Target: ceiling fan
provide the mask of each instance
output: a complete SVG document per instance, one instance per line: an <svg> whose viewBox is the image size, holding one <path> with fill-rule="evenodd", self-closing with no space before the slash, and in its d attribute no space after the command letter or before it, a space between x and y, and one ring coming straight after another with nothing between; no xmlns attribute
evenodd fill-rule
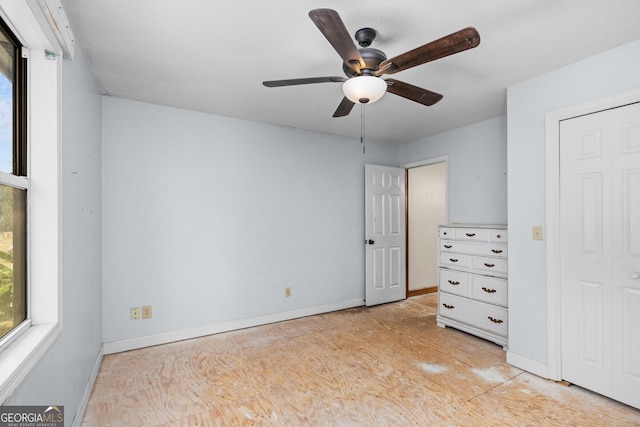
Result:
<svg viewBox="0 0 640 427"><path fill-rule="evenodd" d="M331 82L342 82L345 95L332 117L342 117L348 115L356 103L371 103L379 100L386 91L427 106L431 106L442 99L443 95L394 79L380 79L382 75L394 73L479 46L480 36L475 28L469 27L389 59L381 50L369 47L377 34L373 28L362 28L355 33L355 39L361 47L355 45L338 13L331 9L314 9L309 12L309 16L343 60L343 70L347 78L341 76L304 78L268 81L263 82L264 86L275 87Z"/></svg>

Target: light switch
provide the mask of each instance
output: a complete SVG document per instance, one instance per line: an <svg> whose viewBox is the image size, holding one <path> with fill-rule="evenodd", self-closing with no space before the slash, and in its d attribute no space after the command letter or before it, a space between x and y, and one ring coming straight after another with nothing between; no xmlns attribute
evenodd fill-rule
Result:
<svg viewBox="0 0 640 427"><path fill-rule="evenodd" d="M533 240L543 240L543 227L541 226L533 226L533 233L532 231L533 237L532 235Z"/></svg>

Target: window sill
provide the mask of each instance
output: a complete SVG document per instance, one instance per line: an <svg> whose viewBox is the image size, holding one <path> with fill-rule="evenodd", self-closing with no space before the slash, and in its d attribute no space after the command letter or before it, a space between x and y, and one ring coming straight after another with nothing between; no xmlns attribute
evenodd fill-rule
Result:
<svg viewBox="0 0 640 427"><path fill-rule="evenodd" d="M62 330L60 323L50 323L40 325L32 326L4 350L0 354L0 404L4 403L11 395L60 334Z"/></svg>

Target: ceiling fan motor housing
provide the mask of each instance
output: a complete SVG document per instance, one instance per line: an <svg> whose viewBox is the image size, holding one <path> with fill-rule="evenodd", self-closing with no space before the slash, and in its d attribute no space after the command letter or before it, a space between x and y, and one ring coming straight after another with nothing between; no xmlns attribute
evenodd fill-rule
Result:
<svg viewBox="0 0 640 427"><path fill-rule="evenodd" d="M360 73L358 73L354 70L345 64L343 64L343 70L348 77L354 77L360 75L370 75L374 72L378 70L381 62L385 61L387 57L385 53L378 49L366 47L364 48L360 48L359 51L363 60L365 64L364 68L362 68Z"/></svg>

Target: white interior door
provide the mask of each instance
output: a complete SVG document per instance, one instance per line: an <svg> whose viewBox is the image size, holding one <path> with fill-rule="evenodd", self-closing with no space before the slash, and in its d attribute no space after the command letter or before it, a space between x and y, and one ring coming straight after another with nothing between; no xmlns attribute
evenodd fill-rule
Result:
<svg viewBox="0 0 640 427"><path fill-rule="evenodd" d="M560 213L562 377L566 380L636 407L640 407L640 103L563 121L560 125Z"/></svg>
<svg viewBox="0 0 640 427"><path fill-rule="evenodd" d="M614 145L613 166L612 178L615 190L612 199L614 227L613 264L612 280L614 285L613 292L614 322L613 339L615 343L613 365L613 397L640 409L640 104L634 104L629 106L613 110L613 126L618 144Z"/></svg>
<svg viewBox="0 0 640 427"><path fill-rule="evenodd" d="M365 205L366 225L365 236L366 258L366 283L365 302L367 306L400 300L406 298L405 225L405 169L373 165L365 165Z"/></svg>

